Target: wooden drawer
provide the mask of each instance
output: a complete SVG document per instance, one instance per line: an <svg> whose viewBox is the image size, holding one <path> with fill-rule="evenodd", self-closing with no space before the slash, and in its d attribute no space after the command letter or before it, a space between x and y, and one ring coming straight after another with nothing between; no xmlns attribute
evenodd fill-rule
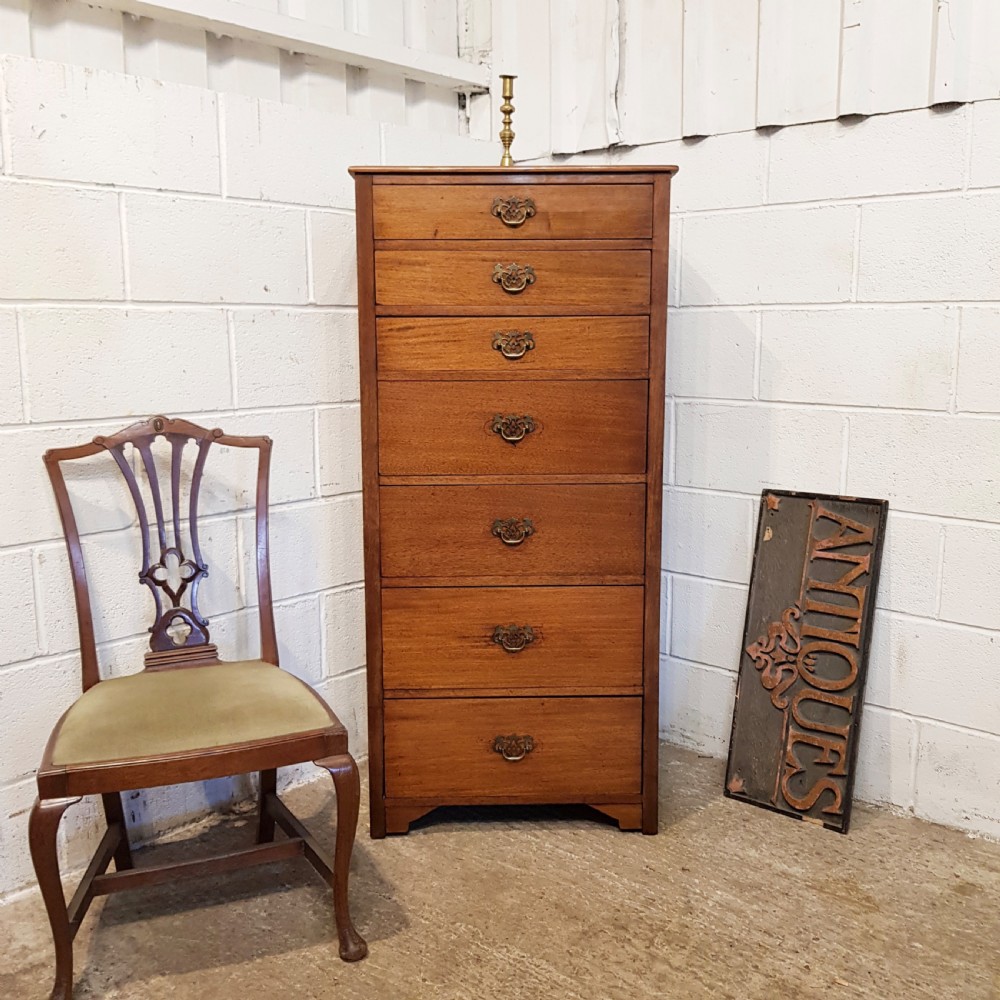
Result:
<svg viewBox="0 0 1000 1000"><path fill-rule="evenodd" d="M600 693L619 691L641 692L644 589L640 586L606 587L387 588L382 597L383 685L389 695L393 690L530 691L534 689L562 689Z"/></svg>
<svg viewBox="0 0 1000 1000"><path fill-rule="evenodd" d="M382 382L379 388L379 465L382 475L577 474L643 474L646 463L646 434L647 382L633 381L590 381Z"/></svg>
<svg viewBox="0 0 1000 1000"><path fill-rule="evenodd" d="M644 184L517 185L504 183L481 185L376 185L373 189L374 230L375 239L531 239L548 238L573 239L650 238L652 234L652 185Z"/></svg>
<svg viewBox="0 0 1000 1000"><path fill-rule="evenodd" d="M491 313L498 311L557 310L565 312L630 314L645 313L649 310L651 253L645 250L599 250L527 251L519 254L513 247L481 248L471 242L465 250L380 250L375 253L376 306L398 312L455 308L485 308ZM495 278L497 267L503 268L515 264L520 270L507 281L508 291Z"/></svg>
<svg viewBox="0 0 1000 1000"><path fill-rule="evenodd" d="M526 374L562 370L606 375L618 373L645 374L648 367L649 326L647 317L636 316L576 317L523 317L514 322L503 316L474 318L414 317L382 318L377 321L378 377L391 377L397 373L445 372L491 374L506 378L522 377Z"/></svg>
<svg viewBox="0 0 1000 1000"><path fill-rule="evenodd" d="M641 774L641 698L637 697L584 698L389 699L385 704L385 794L390 797L425 798L453 802L466 798L546 802L599 800L608 801L639 793ZM496 736L530 736L534 747L519 760L508 760L493 749Z"/></svg>
<svg viewBox="0 0 1000 1000"><path fill-rule="evenodd" d="M464 578L586 577L598 582L642 575L644 567L645 484L551 486L525 485L391 486L380 488L381 571L384 578ZM515 543L509 545L502 540L502 534Z"/></svg>

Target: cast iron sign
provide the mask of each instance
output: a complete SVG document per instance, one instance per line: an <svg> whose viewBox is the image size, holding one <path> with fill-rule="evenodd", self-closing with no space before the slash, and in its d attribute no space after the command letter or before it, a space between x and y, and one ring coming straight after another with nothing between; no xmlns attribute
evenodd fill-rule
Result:
<svg viewBox="0 0 1000 1000"><path fill-rule="evenodd" d="M887 502L766 490L762 495L726 779L726 794L847 833L860 719L887 508Z"/></svg>

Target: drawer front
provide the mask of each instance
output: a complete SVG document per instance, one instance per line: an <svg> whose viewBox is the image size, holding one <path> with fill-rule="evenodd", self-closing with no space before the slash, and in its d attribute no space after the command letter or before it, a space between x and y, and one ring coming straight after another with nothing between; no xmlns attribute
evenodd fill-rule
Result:
<svg viewBox="0 0 1000 1000"><path fill-rule="evenodd" d="M612 688L642 688L643 590L642 586L602 587L386 588L382 598L383 684L386 691L450 689L503 690Z"/></svg>
<svg viewBox="0 0 1000 1000"><path fill-rule="evenodd" d="M381 378L394 373L425 372L479 372L514 378L527 372L569 370L581 372L622 373L646 373L648 366L649 326L647 317L634 316L580 317L523 317L515 321L501 316L474 318L442 318L383 317L377 321L378 372Z"/></svg>
<svg viewBox="0 0 1000 1000"><path fill-rule="evenodd" d="M465 798L517 798L534 801L576 801L599 797L605 801L640 792L641 766L641 697L611 697L603 698L390 699L385 702L385 792L388 797L439 798L444 802ZM501 743L502 752L493 750L498 737L522 737ZM524 737L530 737L532 749L525 751Z"/></svg>
<svg viewBox="0 0 1000 1000"><path fill-rule="evenodd" d="M401 250L375 252L376 282L376 305L397 310L428 308L488 307L500 311L512 308L549 308L586 313L611 311L620 314L649 311L651 253L645 250L528 251L514 255L515 248L480 249L472 242L466 251Z"/></svg>
<svg viewBox="0 0 1000 1000"><path fill-rule="evenodd" d="M373 194L375 239L549 239L651 238L652 232L652 186L647 184L616 184L528 185L501 184L495 185L374 185Z"/></svg>
<svg viewBox="0 0 1000 1000"><path fill-rule="evenodd" d="M616 485L528 486L524 485L392 486L380 488L381 575L390 578L452 577L457 578L551 576L622 577L641 576L644 566L645 484Z"/></svg>
<svg viewBox="0 0 1000 1000"><path fill-rule="evenodd" d="M381 382L378 394L380 470L383 475L574 474L643 474L646 463L646 432L647 385L646 381L587 381Z"/></svg>

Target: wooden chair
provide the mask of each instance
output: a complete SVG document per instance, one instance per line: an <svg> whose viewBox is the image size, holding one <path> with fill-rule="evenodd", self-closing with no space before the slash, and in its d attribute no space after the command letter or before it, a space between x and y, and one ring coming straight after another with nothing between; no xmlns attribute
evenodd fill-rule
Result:
<svg viewBox="0 0 1000 1000"><path fill-rule="evenodd" d="M353 926L348 908L348 876L359 806L359 778L344 726L311 687L279 668L269 575L268 496L271 439L236 436L159 416L86 444L44 454L66 537L79 627L83 694L59 720L49 740L37 775L38 795L29 822L30 850L54 937L56 973L51 999L70 1000L73 987L72 941L94 896L303 855L332 887L340 955L346 962L364 958L368 948ZM156 615L143 671L103 681L99 676L94 627L80 538L61 463L108 452L120 469L136 507L142 542L141 583L150 588ZM198 585L209 574L198 541L198 504L205 464L212 444L258 450L256 489L256 561L261 659L221 663L198 605ZM260 775L256 844L227 854L169 865L133 866L120 792L138 788L204 780L255 771ZM334 863L276 795L276 768L311 760L332 774L338 804ZM108 828L67 909L57 859L57 827L66 808L88 794L101 794ZM171 511L167 522L152 445L159 436L169 443ZM182 474L184 450L189 441L196 445L187 506L188 555L182 533ZM129 457L144 469L156 530L151 539L151 518ZM275 840L276 823L289 839Z"/></svg>

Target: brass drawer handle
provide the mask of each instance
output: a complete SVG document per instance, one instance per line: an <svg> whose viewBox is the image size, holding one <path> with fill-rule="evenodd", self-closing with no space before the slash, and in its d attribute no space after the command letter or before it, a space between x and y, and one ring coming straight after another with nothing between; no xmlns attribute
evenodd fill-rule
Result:
<svg viewBox="0 0 1000 1000"><path fill-rule="evenodd" d="M500 754L505 760L513 762L521 760L534 749L534 739L529 735L522 735L512 734L508 735L497 735L492 744L493 751Z"/></svg>
<svg viewBox="0 0 1000 1000"><path fill-rule="evenodd" d="M496 331L493 335L492 346L494 350L500 351L504 357L512 360L522 358L527 351L534 350L535 342L532 332L511 330L509 331Z"/></svg>
<svg viewBox="0 0 1000 1000"><path fill-rule="evenodd" d="M536 429L536 425L531 415L503 414L496 414L489 427L493 433L498 434L506 441L515 445L527 435Z"/></svg>
<svg viewBox="0 0 1000 1000"><path fill-rule="evenodd" d="M534 283L536 279L534 269L530 266L522 266L513 262L507 265L499 263L495 264L492 278L493 282L499 284L504 291L510 294L519 294L529 285Z"/></svg>
<svg viewBox="0 0 1000 1000"><path fill-rule="evenodd" d="M491 214L496 217L505 225L511 228L518 228L529 218L536 214L536 208L533 199L511 196L506 198L498 197L494 199L491 209Z"/></svg>
<svg viewBox="0 0 1000 1000"><path fill-rule="evenodd" d="M529 644L535 640L535 633L531 626L503 625L497 625L494 630L492 638L494 643L499 644L507 653L516 653L521 651Z"/></svg>
<svg viewBox="0 0 1000 1000"><path fill-rule="evenodd" d="M506 519L496 519L492 526L492 535L500 539L504 544L512 546L518 545L536 532L533 523L529 518L508 518Z"/></svg>

